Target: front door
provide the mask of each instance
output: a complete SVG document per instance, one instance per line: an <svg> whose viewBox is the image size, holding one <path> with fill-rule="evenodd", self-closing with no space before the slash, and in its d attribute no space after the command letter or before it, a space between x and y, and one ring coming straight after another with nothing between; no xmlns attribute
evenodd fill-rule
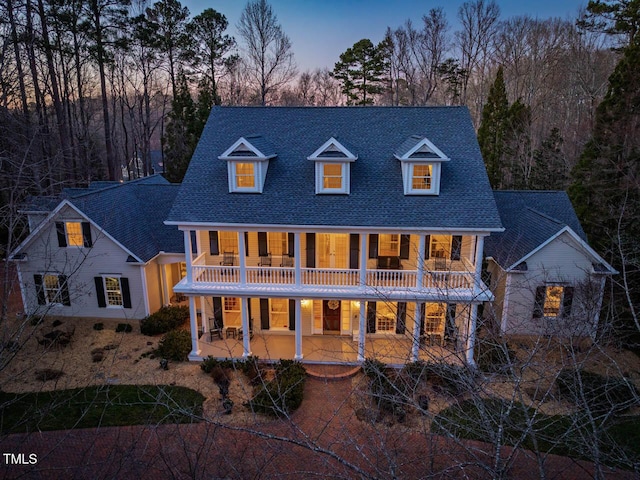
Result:
<svg viewBox="0 0 640 480"><path fill-rule="evenodd" d="M339 334L340 330L341 304L340 300L323 300L323 333Z"/></svg>

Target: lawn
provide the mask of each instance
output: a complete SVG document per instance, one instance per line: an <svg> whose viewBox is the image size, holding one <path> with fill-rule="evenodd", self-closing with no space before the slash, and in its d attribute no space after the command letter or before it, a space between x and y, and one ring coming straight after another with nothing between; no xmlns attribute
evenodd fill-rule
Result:
<svg viewBox="0 0 640 480"><path fill-rule="evenodd" d="M447 408L434 418L431 431L438 434L488 442L492 443L492 436L501 430L503 434L502 444L522 447L534 450L534 435L523 435L527 429L527 419L532 420L532 428L539 451L577 458L590 460L593 435L583 416L556 415L552 416L542 414L517 402L512 404L498 399L485 399L476 401L469 400ZM640 460L640 416L619 416L608 420L602 427L598 435L604 463L624 468L630 468Z"/></svg>
<svg viewBox="0 0 640 480"><path fill-rule="evenodd" d="M129 425L197 422L202 414L202 405L205 399L200 393L185 387L173 386L108 385L56 391L18 394L0 392L0 433L5 434L11 433L78 428L93 428L101 426L122 426Z"/></svg>

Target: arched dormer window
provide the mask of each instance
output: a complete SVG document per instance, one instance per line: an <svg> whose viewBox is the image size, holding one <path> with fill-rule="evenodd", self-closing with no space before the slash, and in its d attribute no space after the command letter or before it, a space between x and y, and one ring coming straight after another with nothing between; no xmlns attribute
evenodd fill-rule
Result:
<svg viewBox="0 0 640 480"><path fill-rule="evenodd" d="M350 194L350 164L357 159L357 155L355 155L341 143L333 137L332 137L310 155L307 159L315 162L315 190L316 194Z"/></svg>
<svg viewBox="0 0 640 480"><path fill-rule="evenodd" d="M394 156L402 163L403 186L405 195L438 195L440 190L441 170L441 166L442 162L451 160L431 142L425 137L415 135L410 137L399 147Z"/></svg>
<svg viewBox="0 0 640 480"><path fill-rule="evenodd" d="M275 149L260 136L249 136L247 137L241 137L222 154L218 158L227 162L228 168L228 172L229 192L236 193L262 193L270 160L276 157Z"/></svg>

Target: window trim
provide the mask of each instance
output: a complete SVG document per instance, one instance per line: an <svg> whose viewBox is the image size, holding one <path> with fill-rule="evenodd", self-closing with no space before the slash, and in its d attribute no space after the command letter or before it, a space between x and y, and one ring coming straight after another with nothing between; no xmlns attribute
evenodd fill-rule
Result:
<svg viewBox="0 0 640 480"><path fill-rule="evenodd" d="M55 222L55 226L58 242L58 246L62 248L91 248L93 245L91 231L91 226L89 222L79 219L70 219L68 220L60 220ZM69 225L79 225L79 232L70 233ZM76 237L79 236L82 240L82 244L77 244L78 237L73 244L70 240L72 235Z"/></svg>
<svg viewBox="0 0 640 480"><path fill-rule="evenodd" d="M316 179L316 194L350 194L350 171L349 162L345 161L325 161L328 159L323 159L323 161L315 161ZM324 184L325 177L324 170L325 165L339 165L341 168L341 188L333 188L325 187ZM337 178L335 175L330 178Z"/></svg>
<svg viewBox="0 0 640 480"><path fill-rule="evenodd" d="M289 325L290 313L289 309L290 305L289 299L285 298L269 298L269 330L282 331L290 331ZM273 315L274 314L273 307L273 300L283 301L285 305L285 311L279 312L274 312L278 315L286 316L286 326L274 325L275 321Z"/></svg>
<svg viewBox="0 0 640 480"><path fill-rule="evenodd" d="M378 256L400 256L401 240L401 234L397 233L379 233L378 236ZM397 238L397 247L395 252L390 254L385 252L384 254L382 249L383 241L383 236L387 236L391 237L395 235ZM391 251L391 246L393 245L393 241L391 238L389 241L389 247L390 247L388 251Z"/></svg>
<svg viewBox="0 0 640 480"><path fill-rule="evenodd" d="M132 307L130 286L129 279L121 274L109 274L100 274L94 278L98 303L98 308L109 308L113 309L118 308L122 308L131 309ZM121 297L121 305L114 305L110 304L106 282L107 278L117 278Z"/></svg>
<svg viewBox="0 0 640 480"><path fill-rule="evenodd" d="M106 304L106 308L124 308L124 297L122 284L120 276L112 275L102 275L104 292L105 300ZM120 304L110 304L109 294L110 290L107 287L107 279L116 279L118 283L118 290L120 298Z"/></svg>
<svg viewBox="0 0 640 480"><path fill-rule="evenodd" d="M411 173L410 184L410 192L418 194L422 193L426 194L432 192L434 189L434 163L412 163L410 166ZM428 179L429 184L429 188L419 188L414 186L415 181L419 179ZM416 176L416 167L427 167L429 171L427 175Z"/></svg>

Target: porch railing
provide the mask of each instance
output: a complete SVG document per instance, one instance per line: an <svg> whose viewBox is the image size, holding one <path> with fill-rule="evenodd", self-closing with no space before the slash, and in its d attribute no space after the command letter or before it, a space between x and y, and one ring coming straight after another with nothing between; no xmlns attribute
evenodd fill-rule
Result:
<svg viewBox="0 0 640 480"><path fill-rule="evenodd" d="M302 268L300 285L343 288L348 287L358 287L360 283L360 271L351 269L322 269ZM365 277L366 286L399 289L415 289L418 283L417 271L407 270L367 270ZM474 284L474 275L468 272L448 271L425 271L421 288L451 289L472 289ZM259 267L245 267L246 283L254 285L291 285L296 284L295 268ZM200 283L229 284L241 284L240 266L219 266L193 265L193 281L196 285Z"/></svg>

